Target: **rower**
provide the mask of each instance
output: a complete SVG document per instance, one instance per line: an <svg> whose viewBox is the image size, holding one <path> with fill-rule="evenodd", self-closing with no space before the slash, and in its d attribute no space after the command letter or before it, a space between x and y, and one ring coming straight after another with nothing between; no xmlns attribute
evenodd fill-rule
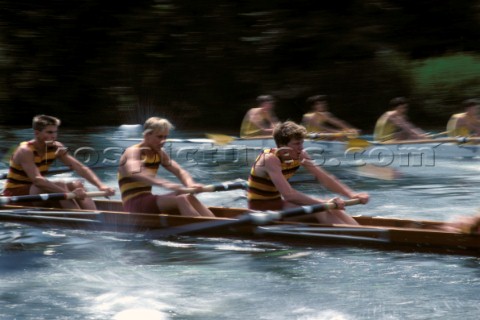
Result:
<svg viewBox="0 0 480 320"><path fill-rule="evenodd" d="M384 142L384 141L399 140L406 140L428 138L425 132L408 121L407 115L408 109L408 100L402 97L392 98L390 102L390 106L392 110L386 112L377 120L374 131L374 140Z"/></svg>
<svg viewBox="0 0 480 320"><path fill-rule="evenodd" d="M244 138L262 136L271 136L273 131L274 126L279 122L273 111L274 107L274 98L270 95L262 95L256 98L256 107L250 109L245 115L241 125L240 133L240 137Z"/></svg>
<svg viewBox="0 0 480 320"><path fill-rule="evenodd" d="M344 139L348 134L356 136L360 133L360 130L355 128L346 122L336 117L330 112L328 110L327 95L315 95L307 98L306 102L310 110L310 111L304 114L302 120L302 124L306 129L308 133L339 133L337 134L345 133L345 135L329 136L334 139Z"/></svg>
<svg viewBox="0 0 480 320"><path fill-rule="evenodd" d="M479 104L477 100L473 99L469 99L462 102L464 113L459 113L452 115L447 124L446 128L449 136L454 137L460 136L464 137L473 136L480 136L480 120L478 117L478 110Z"/></svg>
<svg viewBox="0 0 480 320"><path fill-rule="evenodd" d="M167 119L152 117L147 119L143 127L143 138L141 142L126 149L121 158L118 173L118 180L124 209L129 212L154 213L164 211L177 210L181 215L190 216L211 216L215 215L192 194L179 194L184 186L201 192L205 186L195 182L188 172L181 167L178 163L169 157L163 147L173 126ZM160 166L173 174L180 180L180 184L156 176ZM152 186L159 186L171 190L171 192L163 195L153 195Z"/></svg>
<svg viewBox="0 0 480 320"><path fill-rule="evenodd" d="M21 142L19 146L14 151L9 163L9 170L7 176L7 180L2 194L5 196L13 196L32 195L46 193L59 193L72 192L77 195L77 199L73 200L60 200L60 206L64 208L85 209L95 210L95 204L91 198L86 197L86 189L81 181L66 182L62 181L51 181L44 176L54 161L58 159L82 177L95 186L101 191L105 191L107 196L115 193L114 189L109 187L102 183L92 170L85 166L67 152L67 148L57 140L58 128L61 122L58 118L46 115L38 115L33 118L34 139L29 141ZM45 203L34 203L40 206L45 205Z"/></svg>
<svg viewBox="0 0 480 320"><path fill-rule="evenodd" d="M273 135L277 148L263 150L256 160L251 169L248 184L247 198L249 209L256 210L280 210L307 205L312 205L326 202L327 200L315 198L293 189L288 180L302 166L315 177L317 181L331 191L351 199L359 199L361 203L367 203L369 199L368 193L356 193L333 176L314 164L307 152L303 148L303 143L307 133L304 127L291 121L278 124L274 129ZM344 201L337 197L330 200L337 204L338 209L317 213L316 217L320 223L358 224L353 218L344 212Z"/></svg>

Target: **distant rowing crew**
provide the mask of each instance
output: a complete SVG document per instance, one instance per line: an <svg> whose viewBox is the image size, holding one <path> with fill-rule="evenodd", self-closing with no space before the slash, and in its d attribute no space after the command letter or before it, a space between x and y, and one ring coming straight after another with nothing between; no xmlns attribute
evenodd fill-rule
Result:
<svg viewBox="0 0 480 320"><path fill-rule="evenodd" d="M436 159L446 159L475 158L480 157L480 145L476 144L480 141L480 137L460 137L456 138L445 138L414 140L391 142L373 142L357 138L353 138L346 141L331 141L304 139L304 148L322 164L322 159L330 166L332 162L326 162L330 159L336 159L337 163L349 163L350 159L362 160L366 163L384 166L397 162L401 159L403 165L410 165L404 161L418 159L428 165ZM205 143L205 139L168 139L164 146L164 148L170 157L184 161L195 161L205 163L214 163L218 161L235 161L239 163L246 161L254 157L263 149L275 146L274 138L262 138L240 139L234 138L227 145L217 145L213 139ZM132 139L110 138L111 142L119 147L124 148L140 142L141 138ZM99 157L98 154L93 154L90 158ZM114 153L110 153L105 156L110 156ZM109 152L115 149L109 148Z"/></svg>
<svg viewBox="0 0 480 320"><path fill-rule="evenodd" d="M424 139L433 137L411 123L407 117L409 102L405 97L395 97L390 102L390 110L382 114L376 122L374 132L374 140L379 142ZM357 134L361 131L344 121L337 118L328 111L327 97L322 95L308 97L307 104L311 110L302 116L302 123L306 128L308 132L329 133L343 133ZM271 135L278 120L274 112L274 97L267 95L257 97L257 105L249 110L243 119L240 131L241 138L265 135ZM452 115L447 124L446 131L441 134L453 137L460 136L480 136L480 120L478 116L479 102L475 99L468 99L463 102L463 112ZM344 136L338 136L332 139L344 139Z"/></svg>

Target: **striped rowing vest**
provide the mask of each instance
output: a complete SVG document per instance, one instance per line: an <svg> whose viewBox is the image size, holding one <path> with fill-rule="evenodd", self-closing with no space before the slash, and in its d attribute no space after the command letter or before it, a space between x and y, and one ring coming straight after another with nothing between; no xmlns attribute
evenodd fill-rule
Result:
<svg viewBox="0 0 480 320"><path fill-rule="evenodd" d="M281 198L280 192L277 189L269 177L260 177L256 175L255 170L255 164L266 154L273 154L278 157L276 154L276 149L273 148L264 150L257 158L254 164L251 169L250 175L248 179L247 200L276 200ZM291 178L300 167L300 160L294 160L286 162L281 160L282 175L287 179Z"/></svg>
<svg viewBox="0 0 480 320"><path fill-rule="evenodd" d="M132 178L129 176L124 176L119 172L117 176L122 200L124 202L137 196L141 194L147 194L152 192L152 186L150 185ZM147 170L147 173L151 174L152 176L156 175L158 170L161 163L161 156L156 153L149 155L142 151L141 154L141 159L143 163L142 170ZM139 144L132 146L139 148Z"/></svg>
<svg viewBox="0 0 480 320"><path fill-rule="evenodd" d="M34 162L36 166L42 175L45 175L49 168L56 158L56 153L58 149L58 146L47 146L46 151L42 157L35 148L31 141L20 142L19 148L26 145L34 154ZM25 172L22 167L14 162L12 157L9 162L9 170L7 176L7 180L5 186L5 190L9 189L13 189L32 185L32 182Z"/></svg>

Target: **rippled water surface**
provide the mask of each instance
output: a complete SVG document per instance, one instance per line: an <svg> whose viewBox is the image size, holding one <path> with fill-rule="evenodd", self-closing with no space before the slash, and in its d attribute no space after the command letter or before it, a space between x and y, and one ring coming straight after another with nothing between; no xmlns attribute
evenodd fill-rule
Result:
<svg viewBox="0 0 480 320"><path fill-rule="evenodd" d="M187 237L167 241L146 239L141 233L137 235L107 232L36 228L17 224L0 222L0 319L280 319L478 319L479 310L480 262L479 258L421 253L390 252L364 248L303 246L272 242L248 240ZM368 205L350 207L348 211L353 215L357 214L441 220L449 220L459 215L474 215L480 205L478 196L480 160L443 160L435 168L411 170L400 179L388 181L360 177L355 170L341 167L327 168L356 190L370 192L372 199ZM206 161L191 156L179 160L199 182L208 183L247 177L249 160L232 162L225 159ZM69 130L62 128L59 139L74 151L86 147L102 152L112 145L104 138L113 133L114 128L99 128L87 130ZM199 195L201 200L210 205L244 207L246 202L243 190ZM30 129L1 131L2 152L6 152L10 146L30 138ZM296 181L295 187L312 195L327 197L332 195L312 181ZM116 187L114 166L95 170L106 183ZM177 137L187 137L195 134L176 132ZM73 178L72 173L63 173L60 178Z"/></svg>

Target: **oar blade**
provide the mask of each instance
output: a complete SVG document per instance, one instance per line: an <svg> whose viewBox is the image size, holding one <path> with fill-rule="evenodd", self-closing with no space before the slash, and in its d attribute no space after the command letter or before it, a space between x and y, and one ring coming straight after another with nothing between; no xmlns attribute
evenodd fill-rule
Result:
<svg viewBox="0 0 480 320"><path fill-rule="evenodd" d="M355 173L360 176L370 178L381 180L385 180L390 181L398 179L402 177L402 174L396 169L392 167L380 167L375 165L369 164L364 164L366 165L356 167Z"/></svg>
<svg viewBox="0 0 480 320"><path fill-rule="evenodd" d="M208 138L213 140L215 144L221 145L225 145L235 140L235 137L223 134L215 134L207 133L206 135Z"/></svg>

